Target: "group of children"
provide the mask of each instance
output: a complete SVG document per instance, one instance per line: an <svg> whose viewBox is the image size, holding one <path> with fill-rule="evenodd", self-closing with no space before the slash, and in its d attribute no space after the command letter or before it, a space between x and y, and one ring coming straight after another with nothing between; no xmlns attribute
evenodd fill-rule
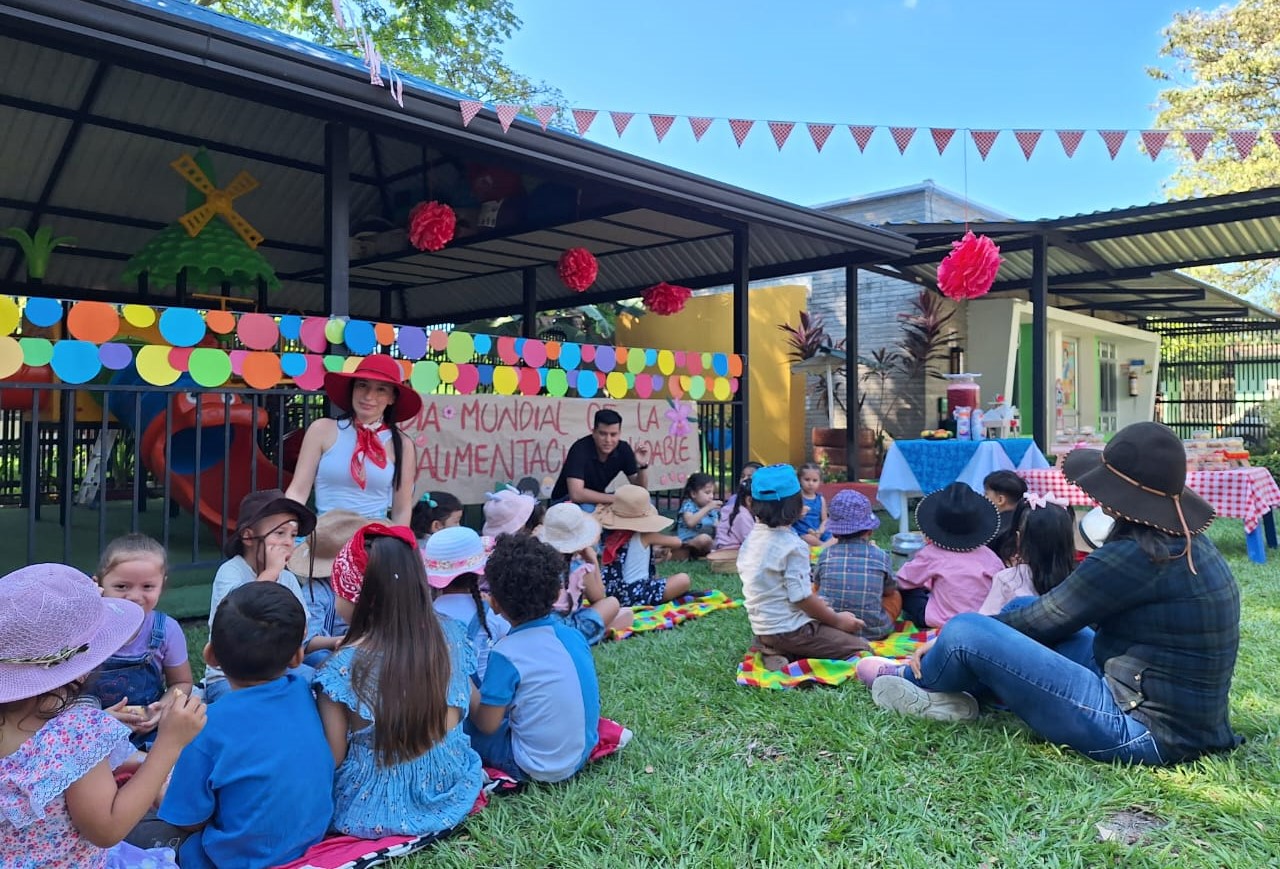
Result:
<svg viewBox="0 0 1280 869"><path fill-rule="evenodd" d="M182 628L156 609L167 572L164 549L145 535L126 535L105 548L94 581L63 565L34 565L0 579L0 863L7 866L102 866L111 845L176 846L182 866L271 865L296 858L331 830L365 838L441 832L463 821L480 794L486 765L518 779L559 782L583 769L601 733L600 696L590 646L632 623L632 607L667 601L689 590L688 575L657 577L653 547L687 548L689 554L736 545L748 619L768 667L799 657L849 658L865 651L905 614L920 627L939 627L960 611L996 612L1016 596L1046 593L1073 569L1072 521L1067 509L1026 494L1021 479L1004 471L988 478L986 499L959 483L923 499L916 516L928 544L898 571L870 539L879 523L864 495L844 490L827 505L818 493L816 468L748 467L736 494L722 506L701 474L690 478L674 536L642 487L621 486L613 502L590 515L568 502L544 509L531 494L504 490L487 499L485 536L461 525L462 504L445 492L426 493L413 512L412 527L390 526L336 509L319 518L277 489L246 495L214 581L203 693L197 697Z"/></svg>

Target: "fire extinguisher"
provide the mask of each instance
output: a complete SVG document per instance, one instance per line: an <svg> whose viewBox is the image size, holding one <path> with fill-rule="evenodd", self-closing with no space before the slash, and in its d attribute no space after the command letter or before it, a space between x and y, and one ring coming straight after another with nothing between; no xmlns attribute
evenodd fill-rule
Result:
<svg viewBox="0 0 1280 869"><path fill-rule="evenodd" d="M1131 367L1128 373L1128 395L1131 397L1136 397L1139 395L1138 372Z"/></svg>

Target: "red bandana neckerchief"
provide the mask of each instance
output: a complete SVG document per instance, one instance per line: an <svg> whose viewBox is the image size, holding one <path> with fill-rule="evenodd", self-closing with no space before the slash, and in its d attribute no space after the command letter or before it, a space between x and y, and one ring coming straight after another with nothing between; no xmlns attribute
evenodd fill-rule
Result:
<svg viewBox="0 0 1280 869"><path fill-rule="evenodd" d="M618 530L610 532L603 549L601 560L601 565L609 565L615 561L623 548L629 543L635 532Z"/></svg>
<svg viewBox="0 0 1280 869"><path fill-rule="evenodd" d="M357 438L357 443L350 462L350 472L353 480L360 489L366 489L367 477L365 469L365 459L380 468L386 468L388 463L386 449L379 437L380 432L388 430L388 426L382 423L375 426L367 426L353 420Z"/></svg>

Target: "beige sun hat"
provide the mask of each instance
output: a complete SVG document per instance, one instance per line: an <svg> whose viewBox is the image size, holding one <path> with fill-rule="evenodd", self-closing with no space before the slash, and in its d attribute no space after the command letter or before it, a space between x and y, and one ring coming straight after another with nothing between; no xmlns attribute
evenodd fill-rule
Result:
<svg viewBox="0 0 1280 869"><path fill-rule="evenodd" d="M566 501L551 507L547 510L542 527L536 532L536 536L561 553L574 553L594 544L600 539L601 526L593 516L583 511L578 505Z"/></svg>
<svg viewBox="0 0 1280 869"><path fill-rule="evenodd" d="M317 518L313 534L297 547L287 563L287 569L298 577L327 578L332 575L334 561L345 544L351 540L359 529L375 521L348 510L329 510Z"/></svg>
<svg viewBox="0 0 1280 869"><path fill-rule="evenodd" d="M645 533L657 532L667 528L675 521L659 514L650 501L649 491L640 486L628 484L618 488L614 494L615 501L598 509L594 515L602 527L609 530L627 530Z"/></svg>

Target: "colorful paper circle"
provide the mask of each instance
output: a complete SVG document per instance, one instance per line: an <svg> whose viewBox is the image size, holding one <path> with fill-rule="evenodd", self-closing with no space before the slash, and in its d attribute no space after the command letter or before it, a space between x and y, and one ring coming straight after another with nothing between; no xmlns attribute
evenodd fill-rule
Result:
<svg viewBox="0 0 1280 869"><path fill-rule="evenodd" d="M339 344L343 343L347 324L345 320L341 318L332 318L326 321L324 328L324 334L327 341L332 344Z"/></svg>
<svg viewBox="0 0 1280 869"><path fill-rule="evenodd" d="M712 356L710 367L716 375L723 377L727 376L729 372L729 363L728 356L723 353L717 353Z"/></svg>
<svg viewBox="0 0 1280 869"><path fill-rule="evenodd" d="M351 353L361 356L365 356L374 353L378 345L374 325L370 322L359 320L352 320L346 323L344 334L344 341Z"/></svg>
<svg viewBox="0 0 1280 869"><path fill-rule="evenodd" d="M279 355L268 352L250 352L245 358L242 365L242 375L246 383L250 386L257 389L270 389L278 384L282 374Z"/></svg>
<svg viewBox="0 0 1280 869"><path fill-rule="evenodd" d="M561 345L558 362L561 368L567 371L575 369L578 367L581 361L581 349L578 344L569 342Z"/></svg>
<svg viewBox="0 0 1280 869"><path fill-rule="evenodd" d="M693 352L686 353L685 364L689 373L694 375L702 373L703 368L703 358L701 354Z"/></svg>
<svg viewBox="0 0 1280 869"><path fill-rule="evenodd" d="M522 355L526 364L534 368L539 368L546 364L547 358L546 346L544 342L534 339L530 339L525 342L522 351Z"/></svg>
<svg viewBox="0 0 1280 869"><path fill-rule="evenodd" d="M299 339L302 322L301 316L289 314L281 316L278 323L278 327L280 335L283 339L290 341L296 341Z"/></svg>
<svg viewBox="0 0 1280 869"><path fill-rule="evenodd" d="M319 355L309 353L306 357L306 368L302 374L294 376L295 383L299 388L310 391L319 390L323 385L323 380L326 370L323 363L323 358Z"/></svg>
<svg viewBox="0 0 1280 869"><path fill-rule="evenodd" d="M650 376L643 374L635 376L634 389L636 396L642 399L648 399L652 394L652 380Z"/></svg>
<svg viewBox="0 0 1280 869"><path fill-rule="evenodd" d="M618 360L611 348L603 348L595 353L595 365L598 370L603 373L613 372Z"/></svg>
<svg viewBox="0 0 1280 869"><path fill-rule="evenodd" d="M24 364L35 367L46 365L51 361L53 345L49 340L42 338L20 338L19 343L23 352Z"/></svg>
<svg viewBox="0 0 1280 869"><path fill-rule="evenodd" d="M50 327L60 322L63 314L62 304L57 300L46 298L28 298L24 313L27 320L37 327Z"/></svg>
<svg viewBox="0 0 1280 869"><path fill-rule="evenodd" d="M646 362L646 366L651 366L656 364L658 356L658 350L651 348L647 348L644 350Z"/></svg>
<svg viewBox="0 0 1280 869"><path fill-rule="evenodd" d="M410 379L410 383L415 390L420 393L434 393L441 382L439 367L434 361L427 360L415 363Z"/></svg>
<svg viewBox="0 0 1280 869"><path fill-rule="evenodd" d="M666 379L666 383L669 394L676 399L681 399L685 393L682 383L683 378L678 376L671 376Z"/></svg>
<svg viewBox="0 0 1280 869"><path fill-rule="evenodd" d="M463 332L453 332L448 334L446 346L446 353L448 360L458 365L470 362L474 354L474 343L470 334Z"/></svg>
<svg viewBox="0 0 1280 869"><path fill-rule="evenodd" d="M492 341L489 335L477 334L472 336L476 355L487 355L491 352L492 346Z"/></svg>
<svg viewBox="0 0 1280 869"><path fill-rule="evenodd" d="M152 307L140 304L126 304L123 309L123 316L127 323L133 327L143 329L152 326L156 320L156 312Z"/></svg>
<svg viewBox="0 0 1280 869"><path fill-rule="evenodd" d="M192 352L191 348L179 348L170 348L169 357L170 365L180 372L186 372L189 358Z"/></svg>
<svg viewBox="0 0 1280 869"><path fill-rule="evenodd" d="M486 364L477 365L479 384L485 386L493 386L494 366Z"/></svg>
<svg viewBox="0 0 1280 869"><path fill-rule="evenodd" d="M580 346L580 351L581 359L587 363L592 363L595 359L597 351L597 347L595 345L587 344Z"/></svg>
<svg viewBox="0 0 1280 869"><path fill-rule="evenodd" d="M103 367L113 371L123 370L133 362L133 350L129 345L120 343L108 343L99 346L99 358Z"/></svg>
<svg viewBox="0 0 1280 869"><path fill-rule="evenodd" d="M718 401L726 401L731 397L732 393L729 380L724 377L717 377L714 381L712 390L714 398Z"/></svg>
<svg viewBox="0 0 1280 869"><path fill-rule="evenodd" d="M305 374L307 366L307 359L304 354L293 352L282 353L280 360L281 364L281 370L284 375L291 378L296 378L301 375Z"/></svg>
<svg viewBox="0 0 1280 869"><path fill-rule="evenodd" d="M458 377L458 364L451 362L444 362L439 364L438 369L438 375L441 382L445 384L451 385L455 383Z"/></svg>
<svg viewBox="0 0 1280 869"><path fill-rule="evenodd" d="M223 385L231 378L232 371L230 359L225 351L215 348L195 348L187 361L187 371L197 384L206 388L215 388Z"/></svg>
<svg viewBox="0 0 1280 869"><path fill-rule="evenodd" d="M241 344L248 349L263 351L274 349L279 340L280 333L274 318L266 314L258 313L246 313L240 317L237 328L237 336Z"/></svg>
<svg viewBox="0 0 1280 869"><path fill-rule="evenodd" d="M430 333L429 340L429 345L431 350L437 352L444 352L447 348L450 333L440 330L434 330Z"/></svg>
<svg viewBox="0 0 1280 869"><path fill-rule="evenodd" d="M458 365L458 372L457 377L454 382L454 387L460 394L470 394L474 392L479 383L479 373L475 365L468 364Z"/></svg>
<svg viewBox="0 0 1280 869"><path fill-rule="evenodd" d="M174 346L192 347L199 343L206 333L204 320L199 311L193 309L172 307L167 309L160 315L159 326L161 337Z"/></svg>
<svg viewBox="0 0 1280 869"><path fill-rule="evenodd" d="M148 345L140 348L137 353L136 362L137 371L144 381L151 385L158 386L167 386L173 384L181 374L170 364L169 355L169 347L158 345Z"/></svg>
<svg viewBox="0 0 1280 869"><path fill-rule="evenodd" d="M328 348L328 340L326 334L326 330L328 322L325 318L317 317L308 317L302 322L299 333L299 337L305 348L315 353L324 354Z"/></svg>
<svg viewBox="0 0 1280 869"><path fill-rule="evenodd" d="M701 375L694 375L690 380L688 391L689 396L694 400L699 400L705 395L706 389L706 379Z"/></svg>
<svg viewBox="0 0 1280 869"><path fill-rule="evenodd" d="M237 322L235 315L228 311L218 310L206 311L205 318L205 323L208 330L221 335L229 334L236 329Z"/></svg>
<svg viewBox="0 0 1280 869"><path fill-rule="evenodd" d="M519 384L519 375L516 369L509 366L497 366L493 372L493 386L496 393L500 395L512 395L517 391Z"/></svg>
<svg viewBox="0 0 1280 869"><path fill-rule="evenodd" d="M323 366L327 372L342 372L346 357L339 356L334 354L325 354L323 357Z"/></svg>
<svg viewBox="0 0 1280 869"><path fill-rule="evenodd" d="M402 326L399 330L397 344L400 354L405 358L412 360L421 359L427 352L427 335L421 328L414 326Z"/></svg>
<svg viewBox="0 0 1280 869"><path fill-rule="evenodd" d="M732 377L741 377L743 370L743 360L740 355L734 354L729 357L729 375Z"/></svg>
<svg viewBox="0 0 1280 869"><path fill-rule="evenodd" d="M647 364L645 349L637 348L632 348L627 352L626 366L629 373L637 374L644 370Z"/></svg>
<svg viewBox="0 0 1280 869"><path fill-rule="evenodd" d="M18 341L8 336L0 336L0 379L10 377L18 371L23 364L24 355L23 350Z"/></svg>
<svg viewBox="0 0 1280 869"><path fill-rule="evenodd" d="M529 396L536 395L540 393L542 389L542 382L541 369L529 367L519 368L520 391L522 395Z"/></svg>
<svg viewBox="0 0 1280 869"><path fill-rule="evenodd" d="M394 325L387 323L379 322L374 325L374 333L378 344L389 347L396 343L396 331Z"/></svg>
<svg viewBox="0 0 1280 869"><path fill-rule="evenodd" d="M616 371L612 371L606 378L605 386L607 394L611 397L616 398L623 398L628 393L628 385L626 377L622 372Z"/></svg>
<svg viewBox="0 0 1280 869"><path fill-rule="evenodd" d="M79 301L72 306L67 317L67 330L74 338L94 344L106 343L117 335L119 328L119 317L114 307L104 302L88 301ZM71 351L76 355L82 351Z"/></svg>
<svg viewBox="0 0 1280 869"><path fill-rule="evenodd" d="M547 369L546 380L546 388L549 394L556 397L562 397L568 392L568 380L566 372L563 369Z"/></svg>
<svg viewBox="0 0 1280 869"><path fill-rule="evenodd" d="M519 359L519 354L516 348L516 339L509 336L499 336L496 343L497 353L501 361L507 365L513 365L517 363Z"/></svg>
<svg viewBox="0 0 1280 869"><path fill-rule="evenodd" d="M579 373L576 386L579 395L584 398L590 398L596 395L599 385L595 372L583 371Z"/></svg>
<svg viewBox="0 0 1280 869"><path fill-rule="evenodd" d="M669 376L675 371L675 358L672 351L663 349L659 351L657 355L657 364L660 372L664 375Z"/></svg>
<svg viewBox="0 0 1280 869"><path fill-rule="evenodd" d="M15 299L8 296L0 296L0 336L10 335L17 327L21 318L21 314Z"/></svg>

